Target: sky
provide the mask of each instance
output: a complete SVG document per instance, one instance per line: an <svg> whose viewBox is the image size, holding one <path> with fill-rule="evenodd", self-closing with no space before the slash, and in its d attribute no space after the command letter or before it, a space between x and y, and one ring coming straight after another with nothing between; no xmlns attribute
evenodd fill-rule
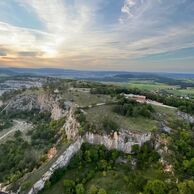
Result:
<svg viewBox="0 0 194 194"><path fill-rule="evenodd" d="M150 71L154 72L158 71L173 72L187 72L194 73L194 0L0 0L0 67L20 67L39 68L46 67L72 69L103 70Z"/></svg>

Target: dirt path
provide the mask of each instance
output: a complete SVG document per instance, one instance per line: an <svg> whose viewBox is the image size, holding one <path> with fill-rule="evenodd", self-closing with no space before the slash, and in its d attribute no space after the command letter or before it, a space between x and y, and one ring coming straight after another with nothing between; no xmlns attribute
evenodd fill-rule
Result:
<svg viewBox="0 0 194 194"><path fill-rule="evenodd" d="M162 103L155 101L150 100L146 100L146 103L149 104L162 107L174 109L178 109L175 107L166 105Z"/></svg>

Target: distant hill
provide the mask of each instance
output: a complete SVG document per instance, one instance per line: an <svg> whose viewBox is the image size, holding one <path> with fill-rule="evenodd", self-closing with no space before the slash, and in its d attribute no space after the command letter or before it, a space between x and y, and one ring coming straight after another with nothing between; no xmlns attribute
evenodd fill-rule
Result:
<svg viewBox="0 0 194 194"><path fill-rule="evenodd" d="M162 77L173 78L194 78L194 74L168 73L155 73L135 72L114 71L87 71L66 69L52 68L35 68L37 69L31 68L6 68L2 67L1 69L0 67L0 73L2 74L15 75L28 75L49 76L57 76L73 78L77 78L98 79L103 79L106 81L111 80L115 80L126 81L126 79L131 78L147 78L145 79Z"/></svg>

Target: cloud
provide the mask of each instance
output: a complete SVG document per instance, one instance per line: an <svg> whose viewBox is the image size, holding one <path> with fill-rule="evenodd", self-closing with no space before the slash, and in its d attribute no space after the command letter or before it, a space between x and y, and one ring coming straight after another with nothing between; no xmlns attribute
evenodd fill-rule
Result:
<svg viewBox="0 0 194 194"><path fill-rule="evenodd" d="M39 52L35 52L25 51L21 51L23 52L18 52L18 56L31 57L43 56L41 55L44 53Z"/></svg>
<svg viewBox="0 0 194 194"><path fill-rule="evenodd" d="M132 8L136 5L136 1L134 0L125 0L123 7L121 8L121 12L124 13L126 13L129 17L133 17L133 15L131 11Z"/></svg>
<svg viewBox="0 0 194 194"><path fill-rule="evenodd" d="M7 23L0 22L0 44L6 47L17 50L25 50L23 49L32 50L37 50L41 49L42 44L43 44L47 41L51 40L52 39L52 35L41 31L18 27L11 25Z"/></svg>
<svg viewBox="0 0 194 194"><path fill-rule="evenodd" d="M7 54L4 50L0 50L0 56L6 56Z"/></svg>
<svg viewBox="0 0 194 194"><path fill-rule="evenodd" d="M107 1L101 0L89 1L91 0L49 0L45 1L37 0L15 0L25 9L34 13L31 15L36 15L44 28L35 30L28 28L11 25L9 22L1 22L1 13L0 16L0 44L6 51L6 56L1 56L1 60L7 63L21 65L21 64L47 66L70 66L83 68L86 66L89 68L104 68L112 65L119 68L123 63L127 69L127 64L134 63L152 55L175 51L184 48L192 47L194 44L194 15L191 14L194 8L194 4L188 4L189 0L182 1L182 0L173 1L163 0L124 0L117 13L112 12L108 14L118 14L117 19L113 22L106 21L105 24L99 19L104 12L108 13L111 9L111 3L107 5ZM183 13L190 13L190 16L183 15L183 20L180 16L180 8Z"/></svg>

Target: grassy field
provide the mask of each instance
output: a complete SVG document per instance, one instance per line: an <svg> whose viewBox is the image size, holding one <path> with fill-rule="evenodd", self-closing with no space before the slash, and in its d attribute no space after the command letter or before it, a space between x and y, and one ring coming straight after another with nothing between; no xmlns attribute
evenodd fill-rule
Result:
<svg viewBox="0 0 194 194"><path fill-rule="evenodd" d="M177 96L185 96L186 95L192 98L194 98L194 88L186 88L188 89L183 89L169 90L171 91L167 90L168 92L173 94Z"/></svg>
<svg viewBox="0 0 194 194"><path fill-rule="evenodd" d="M76 91L68 91L63 94L63 98L67 100L71 100L80 106L88 106L94 104L100 103L104 103L112 101L112 98L110 96L106 95L96 95L84 92Z"/></svg>
<svg viewBox="0 0 194 194"><path fill-rule="evenodd" d="M139 89L151 91L152 90L159 90L163 89L168 90L176 89L178 87L176 86L170 86L166 84L162 83L158 83L153 81L145 81L147 80L143 81L145 80L139 81L141 80L137 81L130 80L127 84L127 87L132 88L139 88Z"/></svg>
<svg viewBox="0 0 194 194"><path fill-rule="evenodd" d="M111 84L120 86L128 88L137 88L143 90L151 91L151 90L153 91L154 89L154 91L163 89L167 90L171 90L179 88L178 86L171 86L163 83L159 83L151 80L140 80L132 79L127 82L109 82L108 84ZM107 82L105 83L107 84Z"/></svg>
<svg viewBox="0 0 194 194"><path fill-rule="evenodd" d="M125 117L117 114L112 111L112 109L114 105L103 105L105 106L100 106L91 108L87 110L84 110L87 112L86 117L89 122L94 124L99 130L102 128L102 124L104 119L109 118L117 123L120 128L121 128L138 131L150 131L154 130L158 128L158 124L157 121L149 119L142 117Z"/></svg>
<svg viewBox="0 0 194 194"><path fill-rule="evenodd" d="M184 96L186 95L190 97L190 98L194 98L194 88L190 87L191 88L181 89L180 86L174 86L162 83L155 82L150 80L140 80L132 79L127 82L106 82L106 84L111 84L123 87L130 88L137 88L141 90L150 91L150 92L157 91L157 92L163 90L164 90L169 93L178 96ZM193 78L192 80L188 80L189 83L193 83L194 82Z"/></svg>

